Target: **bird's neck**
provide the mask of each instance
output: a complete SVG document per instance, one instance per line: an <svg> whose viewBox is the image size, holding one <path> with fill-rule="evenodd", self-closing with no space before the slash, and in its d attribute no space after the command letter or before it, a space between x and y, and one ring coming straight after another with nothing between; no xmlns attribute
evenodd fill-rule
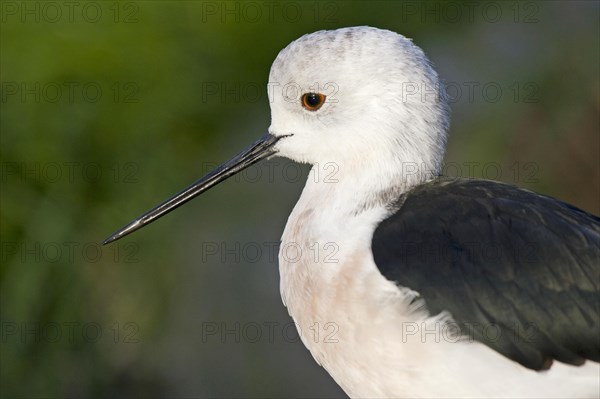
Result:
<svg viewBox="0 0 600 399"><path fill-rule="evenodd" d="M362 380L352 377L355 370L348 365L359 365L368 369L373 358L370 352L360 350L366 341L374 338L369 332L378 331L373 346L383 348L386 342L395 340L386 335L391 331L387 323L401 326L403 322L414 322L409 311L400 305L411 301L404 301L404 293L399 293L396 285L381 274L374 263L371 248L371 241L375 228L390 212L390 205L400 194L420 181L410 173L405 180L400 174L378 173L364 165L358 169L344 168L344 163L314 164L302 194L288 220L281 241L279 260L282 299L299 329L301 339L319 363L324 366L349 393L356 392L353 387L368 384L369 376ZM401 359L410 357L395 353Z"/></svg>
<svg viewBox="0 0 600 399"><path fill-rule="evenodd" d="M377 224L391 213L397 200L402 194L416 185L431 179L431 174L417 173L412 169L401 171L402 164L398 168L378 166L370 168L368 164L357 167L338 161L313 165L302 193L288 220L282 239L282 244L310 248L317 243L323 246L335 244L337 259L342 264L356 257L357 251L367 251L370 247L370 241ZM334 278L341 271L329 266L328 271L320 274L320 278L326 281ZM307 269L321 270L322 265L312 259L305 259Z"/></svg>
<svg viewBox="0 0 600 399"><path fill-rule="evenodd" d="M439 168L435 165L416 160L409 160L387 159L383 158L374 160L366 159L351 162L333 161L314 164L311 169L300 202L318 203L320 207L344 214L357 215L367 210L382 207L388 207L392 204L404 193L414 187L432 179L439 175Z"/></svg>

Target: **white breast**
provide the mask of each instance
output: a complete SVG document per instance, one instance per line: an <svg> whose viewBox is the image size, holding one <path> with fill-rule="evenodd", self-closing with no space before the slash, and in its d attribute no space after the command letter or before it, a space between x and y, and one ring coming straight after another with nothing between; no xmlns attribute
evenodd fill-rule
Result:
<svg viewBox="0 0 600 399"><path fill-rule="evenodd" d="M598 364L589 362L581 368L556 363L550 371L539 373L525 368L478 342L459 341L449 326L450 315L429 316L419 301L413 302L416 293L406 288L398 287L380 274L372 258L371 239L376 226L388 214L384 207L377 207L355 215L340 199L339 187L329 187L308 182L288 221L283 236L279 255L282 298L297 326L302 340L317 361L351 397L566 397L597 397L600 388Z"/></svg>

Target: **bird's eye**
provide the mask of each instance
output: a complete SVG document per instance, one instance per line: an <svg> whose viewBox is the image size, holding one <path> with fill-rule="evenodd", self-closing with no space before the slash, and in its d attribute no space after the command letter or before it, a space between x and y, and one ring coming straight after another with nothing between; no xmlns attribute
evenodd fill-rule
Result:
<svg viewBox="0 0 600 399"><path fill-rule="evenodd" d="M326 97L324 94L316 93L304 93L301 98L302 104L304 108L310 111L316 111L321 108L325 101Z"/></svg>

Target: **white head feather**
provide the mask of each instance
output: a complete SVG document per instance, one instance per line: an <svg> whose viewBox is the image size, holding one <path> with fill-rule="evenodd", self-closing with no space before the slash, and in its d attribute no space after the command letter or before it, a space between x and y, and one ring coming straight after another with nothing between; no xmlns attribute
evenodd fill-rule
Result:
<svg viewBox="0 0 600 399"><path fill-rule="evenodd" d="M303 36L290 44L279 53L272 66L269 78L269 94L272 116L269 132L275 136L290 135L275 145L280 155L299 162L313 164L334 162L339 165L342 177L346 175L359 180L371 181L370 187L365 187L365 191L380 192L396 188L403 190L437 174L441 166L449 123L448 106L437 76L423 52L407 38L394 32L368 27L353 27L329 31L320 31ZM318 111L309 111L302 106L301 95L310 91L327 95L324 105Z"/></svg>

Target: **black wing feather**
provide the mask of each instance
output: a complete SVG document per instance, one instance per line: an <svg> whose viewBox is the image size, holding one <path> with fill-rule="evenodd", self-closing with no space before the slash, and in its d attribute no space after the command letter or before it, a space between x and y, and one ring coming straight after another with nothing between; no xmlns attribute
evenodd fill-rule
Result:
<svg viewBox="0 0 600 399"><path fill-rule="evenodd" d="M581 364L587 359L600 362L600 218L557 200L509 185L492 181L468 179L438 179L417 187L402 195L395 205L398 210L381 223L374 233L372 244L375 263L386 278L418 292L432 315L447 310L461 328L462 332L529 368L539 370L549 368L553 359L570 364Z"/></svg>

